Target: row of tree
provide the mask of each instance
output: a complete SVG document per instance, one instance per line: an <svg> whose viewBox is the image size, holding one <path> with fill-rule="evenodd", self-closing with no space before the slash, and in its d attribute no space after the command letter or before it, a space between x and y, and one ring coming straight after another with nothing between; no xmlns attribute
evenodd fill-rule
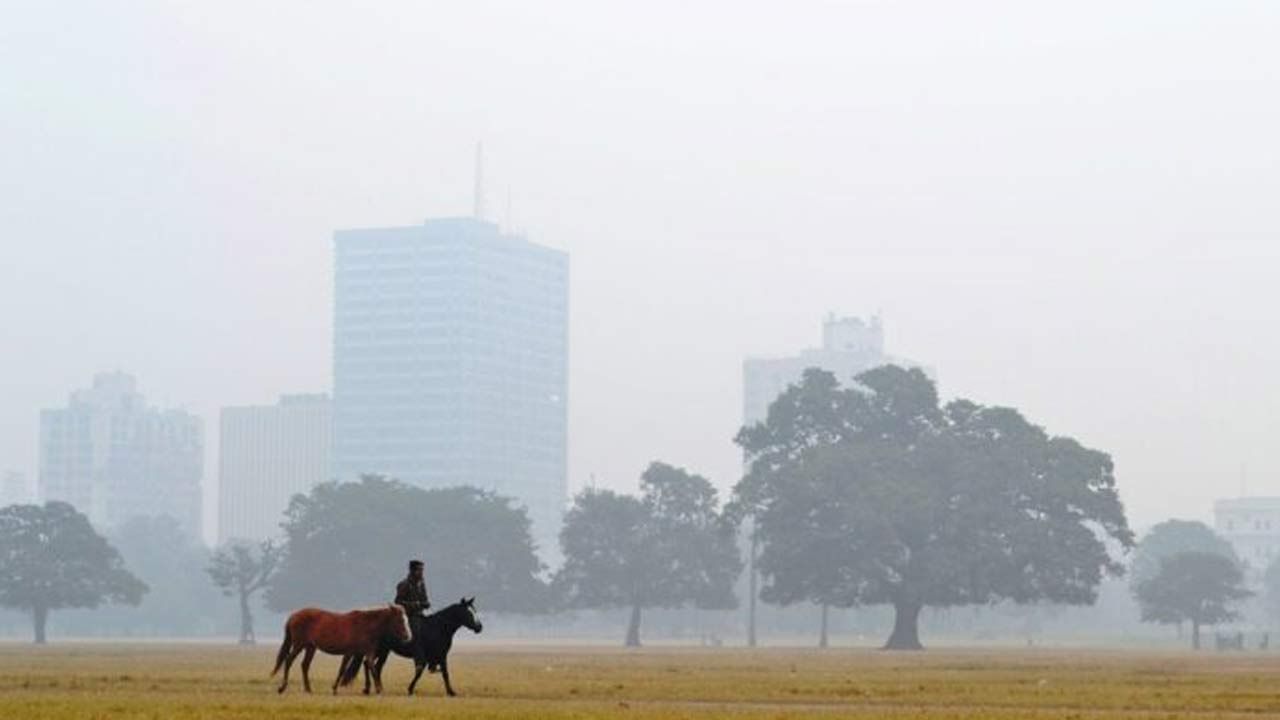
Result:
<svg viewBox="0 0 1280 720"><path fill-rule="evenodd" d="M241 601L242 640L252 640L251 597L263 589L269 607L281 611L303 605L349 607L384 598L407 553L424 555L433 592L439 596L480 595L493 610L528 613L563 608L623 607L631 611L625 641L637 645L643 609L689 605L716 609L734 605L733 585L744 567L736 540L745 521L750 540L752 576L763 580L760 598L781 605L810 601L823 607L891 604L896 620L886 648L919 648L918 621L922 608L1012 602L1092 603L1102 577L1122 573L1116 554L1134 544L1117 494L1110 457L1066 437L1052 437L1011 408L982 406L964 399L941 404L934 383L922 371L886 366L862 374L843 387L832 374L811 368L772 404L764 421L742 429L736 439L749 461L747 472L724 507L707 478L658 462L643 473L639 496L589 489L575 497L560 536L564 565L552 576L538 558L525 512L500 496L471 488L424 490L374 476L355 483L327 483L293 499L284 516L282 544L225 548L213 558L207 570L218 586ZM42 509L27 505L0 513L0 604L32 610L39 638L49 609L112 601L137 602L147 588L125 570L117 553L69 506L52 503ZM83 586L52 593L67 577ZM63 526L75 528L75 543L66 545Z"/></svg>

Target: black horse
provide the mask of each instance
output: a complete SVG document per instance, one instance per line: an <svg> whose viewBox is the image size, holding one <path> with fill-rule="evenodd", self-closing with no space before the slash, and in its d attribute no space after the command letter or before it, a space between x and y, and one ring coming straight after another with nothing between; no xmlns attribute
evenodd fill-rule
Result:
<svg viewBox="0 0 1280 720"><path fill-rule="evenodd" d="M465 627L479 634L483 627L475 610L473 597L447 607L424 618L411 618L412 638L407 644L389 640L382 643L378 650L376 663L373 670L373 677L380 693L381 685L381 672L391 652L414 660L415 673L408 687L408 694L413 695L417 683L426 667L439 668L448 697L456 695L451 685L448 666L448 654L458 628ZM340 672L343 676L342 684L347 685L353 680L362 665L359 658L344 658ZM370 694L370 672L366 667L364 694Z"/></svg>

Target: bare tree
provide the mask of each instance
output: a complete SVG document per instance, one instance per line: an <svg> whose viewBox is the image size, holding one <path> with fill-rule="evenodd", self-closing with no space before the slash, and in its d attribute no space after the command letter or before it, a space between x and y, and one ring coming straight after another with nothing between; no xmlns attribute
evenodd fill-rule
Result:
<svg viewBox="0 0 1280 720"><path fill-rule="evenodd" d="M255 546L249 543L233 541L220 548L213 556L207 571L215 585L228 597L239 596L241 623L239 644L250 645L255 642L250 601L252 595L267 585L278 566L282 550L269 539Z"/></svg>

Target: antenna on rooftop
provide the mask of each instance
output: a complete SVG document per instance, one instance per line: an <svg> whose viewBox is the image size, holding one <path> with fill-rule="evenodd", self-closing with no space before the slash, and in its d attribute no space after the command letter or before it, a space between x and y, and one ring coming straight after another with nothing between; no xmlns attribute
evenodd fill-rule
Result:
<svg viewBox="0 0 1280 720"><path fill-rule="evenodd" d="M478 220L483 220L485 215L484 200L483 173L483 143L477 141L475 157L475 175L473 217Z"/></svg>

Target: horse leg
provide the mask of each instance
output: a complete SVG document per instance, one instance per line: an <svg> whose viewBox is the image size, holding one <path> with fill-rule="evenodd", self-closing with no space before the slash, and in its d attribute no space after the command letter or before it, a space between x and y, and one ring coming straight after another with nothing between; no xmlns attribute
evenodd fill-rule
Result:
<svg viewBox="0 0 1280 720"><path fill-rule="evenodd" d="M285 662L281 685L280 685L277 692L282 693L286 690L288 683L288 678L291 666L298 654L303 650L303 646L299 644L291 647Z"/></svg>
<svg viewBox="0 0 1280 720"><path fill-rule="evenodd" d="M442 659L439 665L441 674L445 687L447 696L454 697L456 694L451 685L448 668L447 657Z"/></svg>
<svg viewBox="0 0 1280 720"><path fill-rule="evenodd" d="M414 696L415 687L424 670L426 663L424 659L420 658L415 658L415 670L414 675L408 687L408 693L410 696Z"/></svg>
<svg viewBox="0 0 1280 720"><path fill-rule="evenodd" d="M364 682L363 695L369 695L371 691L371 673L369 665L366 661L363 665Z"/></svg>
<svg viewBox="0 0 1280 720"><path fill-rule="evenodd" d="M342 661L338 665L338 677L333 679L333 694L338 694L338 688L342 687L343 681L347 679L347 675L354 675L359 672L356 669L356 662L360 662L360 656L356 655L342 655Z"/></svg>
<svg viewBox="0 0 1280 720"><path fill-rule="evenodd" d="M339 669L333 685L333 694L336 694L338 688L348 673L353 671L351 663L356 662L356 656L348 655L343 655L341 660Z"/></svg>
<svg viewBox="0 0 1280 720"><path fill-rule="evenodd" d="M367 685L371 677L373 681L375 690L378 694L382 694L382 686L380 677L375 669L375 665L377 657L377 652L375 649L364 656L364 671Z"/></svg>
<svg viewBox="0 0 1280 720"><path fill-rule="evenodd" d="M307 647L301 663L301 670L304 682L305 691L308 693L312 692L309 680L309 669L316 652L316 646Z"/></svg>
<svg viewBox="0 0 1280 720"><path fill-rule="evenodd" d="M378 692L382 693L381 682L381 673L389 656L389 650L382 650L379 654L373 670L373 677L377 679L378 687ZM368 694L369 686L369 677L366 673L366 685L365 690Z"/></svg>

